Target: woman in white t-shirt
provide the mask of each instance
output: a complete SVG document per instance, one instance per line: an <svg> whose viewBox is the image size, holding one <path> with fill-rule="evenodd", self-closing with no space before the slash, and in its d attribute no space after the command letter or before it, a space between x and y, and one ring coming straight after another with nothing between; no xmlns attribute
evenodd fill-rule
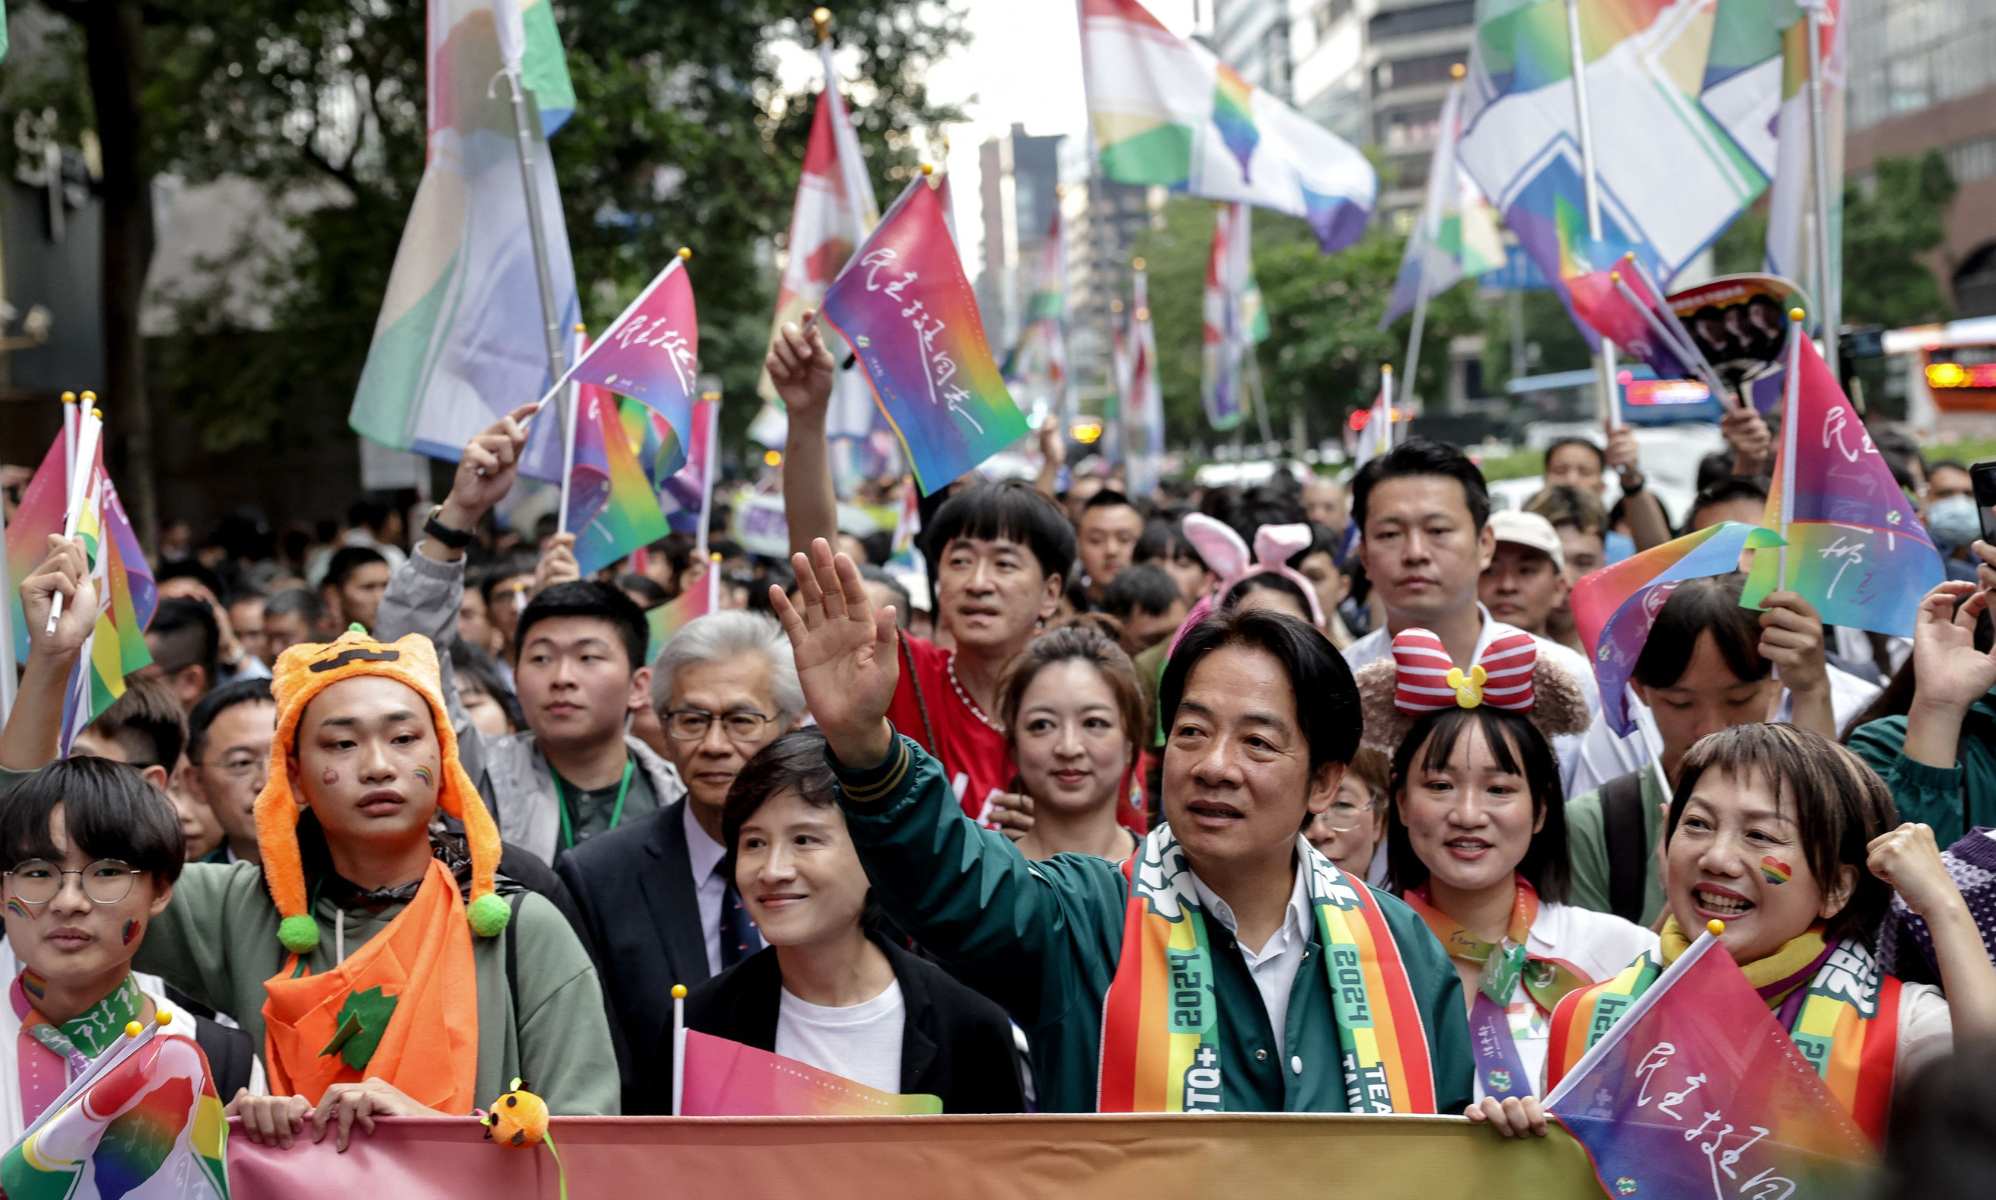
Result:
<svg viewBox="0 0 1996 1200"><path fill-rule="evenodd" d="M692 991L686 1002L686 1027L772 1052L885 1092L936 1095L947 1113L1017 1112L1025 1107L1011 1029L1003 1010L881 932L868 912L869 881L851 845L821 733L813 729L793 732L764 747L737 775L723 810L723 840L744 911L768 945ZM723 937L732 917L723 913Z"/></svg>

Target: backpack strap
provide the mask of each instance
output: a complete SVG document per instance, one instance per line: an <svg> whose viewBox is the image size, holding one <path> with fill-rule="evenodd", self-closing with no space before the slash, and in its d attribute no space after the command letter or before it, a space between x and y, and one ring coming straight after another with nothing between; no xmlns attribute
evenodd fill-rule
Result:
<svg viewBox="0 0 1996 1200"><path fill-rule="evenodd" d="M195 1015L193 1019L195 1041L208 1061L210 1077L224 1105L249 1084L253 1072L254 1051L248 1034L239 1028L225 1026L207 1017Z"/></svg>
<svg viewBox="0 0 1996 1200"><path fill-rule="evenodd" d="M1613 779L1601 788L1603 832L1608 868L1608 889L1611 912L1627 920L1641 925L1648 858L1651 848L1646 844L1641 781L1643 772L1637 771Z"/></svg>
<svg viewBox="0 0 1996 1200"><path fill-rule="evenodd" d="M528 892L521 890L506 896L511 910L511 918L503 934L504 946L504 967L508 990L517 1026L519 1011L518 956L516 931L521 903Z"/></svg>

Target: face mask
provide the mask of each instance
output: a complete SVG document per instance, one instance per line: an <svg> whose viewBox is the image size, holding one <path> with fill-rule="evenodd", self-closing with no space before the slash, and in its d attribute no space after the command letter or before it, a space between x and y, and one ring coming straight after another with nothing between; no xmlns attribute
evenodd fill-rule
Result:
<svg viewBox="0 0 1996 1200"><path fill-rule="evenodd" d="M1978 509L1972 497L1964 495L1954 495L1940 499L1929 506L1926 517L1926 523L1935 542L1951 546L1964 546L1980 537L1980 518Z"/></svg>

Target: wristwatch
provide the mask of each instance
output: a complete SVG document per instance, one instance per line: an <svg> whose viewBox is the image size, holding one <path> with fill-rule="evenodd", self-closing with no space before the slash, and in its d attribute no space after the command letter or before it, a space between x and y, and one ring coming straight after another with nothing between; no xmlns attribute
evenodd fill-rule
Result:
<svg viewBox="0 0 1996 1200"><path fill-rule="evenodd" d="M461 551L468 547L474 539L474 532L453 529L441 523L438 516L441 512L441 504L431 510L423 527L424 535L453 550Z"/></svg>
<svg viewBox="0 0 1996 1200"><path fill-rule="evenodd" d="M1646 478L1639 472L1631 472L1621 476L1621 491L1624 496L1630 496L1642 492L1646 485Z"/></svg>

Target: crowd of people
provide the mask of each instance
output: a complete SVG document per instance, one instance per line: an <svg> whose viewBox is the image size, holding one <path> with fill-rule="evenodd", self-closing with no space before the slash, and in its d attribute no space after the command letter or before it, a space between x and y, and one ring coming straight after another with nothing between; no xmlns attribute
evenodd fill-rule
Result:
<svg viewBox="0 0 1996 1200"><path fill-rule="evenodd" d="M1068 469L1056 436L1039 482L962 480L922 503L926 590L884 571L884 540L841 532L824 420L837 365L809 323L780 330L766 363L790 420L781 487L792 557L758 562L721 540L709 565L680 537L652 547L638 572L581 578L569 534L500 532L492 514L515 487L524 409L469 442L442 504L410 515L365 507L339 537L247 561L169 525L147 666L59 761L64 693L97 607L81 544L57 537L20 588L31 648L0 746L0 836L11 1005L0 1007L1 1133L10 1143L127 1022L164 1007L191 1013L218 1087L248 1138L350 1137L383 1116L468 1112L523 1078L560 1115L670 1112L674 985L687 985L686 1024L886 1091L935 1094L946 1112L1308 1111L1465 1113L1510 1134L1545 1130L1541 1098L1587 1044L1550 1038L1561 1019L1613 1024L1603 997L1640 994L1710 921L1776 1017L1793 1028L1801 997L1835 1007L1833 1094L1881 1141L1897 1094L1957 1045L1996 1035L1996 841L1996 665L1988 610L1996 548L1957 538L1955 577L1927 596L1910 642L1828 629L1799 594L1744 609L1740 573L1685 582L1659 608L1630 687L1657 739L1618 736L1607 720L1570 607L1574 583L1603 566L1717 520L1760 521L1770 438L1759 416L1733 414L1682 526L1646 488L1633 435L1560 441L1546 453L1545 488L1516 511L1495 511L1479 467L1457 447L1412 437L1340 480L1298 470L1251 488L1124 490L1114 470ZM724 605L652 648L646 614L712 570L725 571ZM1952 520L1954 467L1880 440L1938 530Z"/></svg>

